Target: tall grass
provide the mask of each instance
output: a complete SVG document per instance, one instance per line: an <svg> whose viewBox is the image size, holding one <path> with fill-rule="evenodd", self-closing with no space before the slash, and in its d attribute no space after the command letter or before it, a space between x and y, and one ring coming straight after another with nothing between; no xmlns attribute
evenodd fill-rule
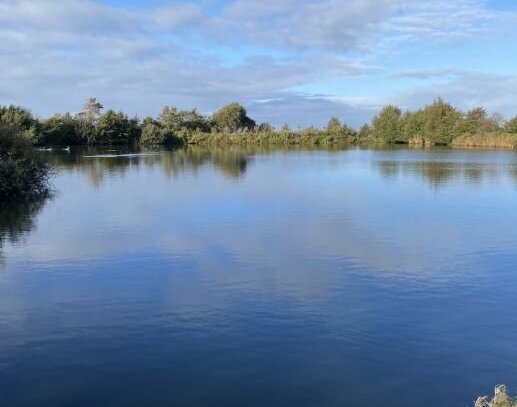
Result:
<svg viewBox="0 0 517 407"><path fill-rule="evenodd" d="M186 144L195 145L286 145L327 146L352 143L356 142L355 136L351 135L332 134L316 129L307 129L302 131L268 132L236 132L232 133L218 132L211 133L195 132L185 136L185 140Z"/></svg>
<svg viewBox="0 0 517 407"><path fill-rule="evenodd" d="M460 136L453 140L452 144L453 146L470 147L503 148L517 149L517 133L503 133L487 133L472 135L466 135Z"/></svg>

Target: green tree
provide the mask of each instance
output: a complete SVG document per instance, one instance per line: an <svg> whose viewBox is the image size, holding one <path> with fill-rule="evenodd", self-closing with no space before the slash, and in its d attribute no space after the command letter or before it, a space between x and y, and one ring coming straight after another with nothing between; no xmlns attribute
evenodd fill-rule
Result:
<svg viewBox="0 0 517 407"><path fill-rule="evenodd" d="M274 131L274 129L272 125L266 122L262 123L261 123L258 128L259 132L266 133L273 133Z"/></svg>
<svg viewBox="0 0 517 407"><path fill-rule="evenodd" d="M97 126L97 142L103 144L127 144L133 141L132 136L132 130L130 121L124 113L120 112L116 112L112 110L108 110L107 112L100 116Z"/></svg>
<svg viewBox="0 0 517 407"><path fill-rule="evenodd" d="M327 134L331 136L335 139L336 137L339 141L346 142L352 142L356 141L357 136L357 132L345 124L342 124L340 120L336 117L332 117L329 121L327 125L325 130Z"/></svg>
<svg viewBox="0 0 517 407"><path fill-rule="evenodd" d="M256 123L247 116L246 108L237 103L232 103L223 107L212 115L212 122L218 131L236 132L248 129L249 131L255 127Z"/></svg>
<svg viewBox="0 0 517 407"><path fill-rule="evenodd" d="M92 122L81 116L75 116L74 119L74 126L76 135L80 139L82 144L95 144L97 141L97 132L96 125Z"/></svg>
<svg viewBox="0 0 517 407"><path fill-rule="evenodd" d="M178 110L176 107L166 106L162 111L159 117L159 121L163 129L172 134L180 132L183 127L185 120L185 112L182 110Z"/></svg>
<svg viewBox="0 0 517 407"><path fill-rule="evenodd" d="M402 138L404 142L407 142L421 140L424 138L424 114L422 110L420 110L413 112L405 112L402 118Z"/></svg>
<svg viewBox="0 0 517 407"><path fill-rule="evenodd" d="M140 139L142 130L139 119L135 115L135 117L130 118L128 122L129 130L129 142L132 142L137 141Z"/></svg>
<svg viewBox="0 0 517 407"><path fill-rule="evenodd" d="M358 140L356 141L366 141L370 138L371 134L371 127L367 124L365 123L361 128L358 133Z"/></svg>
<svg viewBox="0 0 517 407"><path fill-rule="evenodd" d="M329 121L326 127L326 129L327 133L331 134L335 134L340 133L342 129L342 125L340 121L337 117L332 117Z"/></svg>
<svg viewBox="0 0 517 407"><path fill-rule="evenodd" d="M80 136L76 133L76 120L68 113L61 115L57 114L42 122L42 141L44 144L59 145L72 145L81 144L82 141Z"/></svg>
<svg viewBox="0 0 517 407"><path fill-rule="evenodd" d="M424 119L424 137L427 144L442 145L449 145L457 135L457 127L462 117L461 113L451 105L439 98L432 104L425 107L423 111Z"/></svg>
<svg viewBox="0 0 517 407"><path fill-rule="evenodd" d="M372 135L376 140L388 143L394 143L403 141L401 114L401 110L397 107L393 105L387 105L382 109L378 115L373 118L372 125Z"/></svg>
<svg viewBox="0 0 517 407"><path fill-rule="evenodd" d="M343 124L340 132L342 136L346 137L348 142L353 142L357 141L358 136L358 132L346 124Z"/></svg>
<svg viewBox="0 0 517 407"><path fill-rule="evenodd" d="M197 131L206 132L210 130L209 120L205 116L201 115L195 108L191 110L183 112L183 123L182 127L189 131Z"/></svg>
<svg viewBox="0 0 517 407"><path fill-rule="evenodd" d="M89 98L84 104L83 111L74 117L75 123L75 132L82 143L92 144L96 144L98 140L97 130L96 126L104 106L94 98Z"/></svg>
<svg viewBox="0 0 517 407"><path fill-rule="evenodd" d="M0 125L0 203L4 203L14 199L31 197L36 195L40 195L48 191L48 181L51 174L51 168L35 151L30 141L25 137L19 134L19 129L13 126Z"/></svg>
<svg viewBox="0 0 517 407"><path fill-rule="evenodd" d="M206 132L210 130L209 122L207 118L199 113L195 108L189 111L184 110L180 110L175 107L166 106L162 111L159 118L159 122L165 132L173 139L187 139L190 134L197 131Z"/></svg>
<svg viewBox="0 0 517 407"><path fill-rule="evenodd" d="M490 120L485 109L481 107L477 107L467 112L461 120L459 120L455 131L455 137L462 135L473 135L485 132L490 130Z"/></svg>
<svg viewBox="0 0 517 407"><path fill-rule="evenodd" d="M158 122L153 119L149 117L143 120L140 142L142 145L149 146L165 144L166 140L165 133Z"/></svg>
<svg viewBox="0 0 517 407"><path fill-rule="evenodd" d="M517 116L516 116L511 119L507 121L504 127L504 130L509 133L517 133Z"/></svg>
<svg viewBox="0 0 517 407"><path fill-rule="evenodd" d="M41 129L38 121L29 110L18 106L11 105L9 106L0 106L0 125L5 125L12 126L18 133L27 138L34 143L38 143L41 135Z"/></svg>
<svg viewBox="0 0 517 407"><path fill-rule="evenodd" d="M143 122L141 128L140 144L147 146L166 145L164 144L173 145L179 145L184 143L184 139L169 131L163 127L160 121L155 120L150 117L146 117Z"/></svg>

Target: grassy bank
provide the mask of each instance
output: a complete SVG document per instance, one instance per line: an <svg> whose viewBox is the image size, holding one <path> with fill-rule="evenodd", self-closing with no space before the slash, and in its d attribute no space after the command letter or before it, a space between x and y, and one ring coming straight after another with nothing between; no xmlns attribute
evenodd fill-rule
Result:
<svg viewBox="0 0 517 407"><path fill-rule="evenodd" d="M452 146L463 147L474 147L497 148L504 148L517 149L517 134L505 133L485 133L487 134L464 135L457 138L452 142Z"/></svg>
<svg viewBox="0 0 517 407"><path fill-rule="evenodd" d="M19 133L15 128L8 126L0 126L0 204L5 205L13 200L29 198L44 194L48 191L49 179L52 173L50 166L39 156L28 139Z"/></svg>
<svg viewBox="0 0 517 407"><path fill-rule="evenodd" d="M346 133L341 134L337 133L333 134L316 129L306 129L301 131L267 132L240 132L234 133L220 132L208 133L196 132L185 135L184 139L186 144L193 145L262 145L321 146L343 145L352 143L356 143L358 139L355 133L350 134Z"/></svg>
<svg viewBox="0 0 517 407"><path fill-rule="evenodd" d="M439 145L457 147L499 148L510 149L517 149L517 134L505 133L489 133L459 136L449 144L435 144L426 142L423 138L414 138L406 142L401 142L392 143L370 138L362 138L357 134L330 134L324 130L314 129L309 130L305 129L300 131L280 132L267 132L211 133L196 132L184 136L184 143L188 145L215 146L226 146L230 145L247 146L261 145L280 146L299 146L314 147L321 146L326 147L351 145L378 146L400 145L421 146L430 147Z"/></svg>

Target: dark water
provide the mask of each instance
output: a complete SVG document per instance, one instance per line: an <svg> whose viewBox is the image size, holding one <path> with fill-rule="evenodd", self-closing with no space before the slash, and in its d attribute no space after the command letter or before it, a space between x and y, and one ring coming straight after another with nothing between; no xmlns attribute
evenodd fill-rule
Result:
<svg viewBox="0 0 517 407"><path fill-rule="evenodd" d="M51 159L59 169L53 199L30 206L15 207L0 216L2 248L0 271L0 406L281 406L470 406L477 395L488 393L498 382L517 388L517 153L509 151L413 150L276 151L195 149L137 155L92 151L52 153Z"/></svg>

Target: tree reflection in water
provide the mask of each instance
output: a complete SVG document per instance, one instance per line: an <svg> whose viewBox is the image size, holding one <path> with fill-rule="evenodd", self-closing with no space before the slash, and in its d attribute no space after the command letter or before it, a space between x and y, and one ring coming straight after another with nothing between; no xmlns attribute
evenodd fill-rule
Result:
<svg viewBox="0 0 517 407"><path fill-rule="evenodd" d="M107 176L123 176L130 170L136 168L159 168L170 178L185 172L196 174L200 169L206 166L212 166L231 178L238 178L244 175L255 151L245 149L238 147L210 148L191 146L186 148L174 150L142 150L120 149L115 151L89 147L75 150L70 153L58 152L49 155L49 160L58 170L77 171L87 174L92 186L100 187Z"/></svg>
<svg viewBox="0 0 517 407"><path fill-rule="evenodd" d="M0 205L0 267L3 262L2 254L5 243L15 244L21 240L34 229L36 217L45 205L48 200L52 198L50 193L27 201L12 202L7 205Z"/></svg>

